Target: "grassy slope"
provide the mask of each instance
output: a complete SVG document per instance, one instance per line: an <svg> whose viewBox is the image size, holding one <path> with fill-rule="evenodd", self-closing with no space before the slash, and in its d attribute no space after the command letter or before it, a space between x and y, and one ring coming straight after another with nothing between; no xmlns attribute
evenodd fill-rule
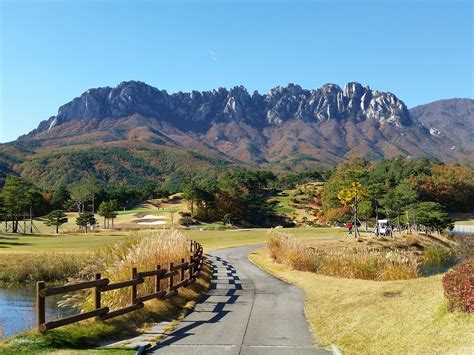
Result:
<svg viewBox="0 0 474 355"><path fill-rule="evenodd" d="M275 200L279 202L275 210L278 213L284 213L286 214L294 212L295 210L294 208L289 206L288 202L293 198L295 197L291 196L283 196L279 194L279 195L276 196L269 199L271 201Z"/></svg>
<svg viewBox="0 0 474 355"><path fill-rule="evenodd" d="M298 223L302 223L304 217L308 221L317 221L313 213L317 211L317 207L302 200L310 197L304 192L307 187L314 187L320 191L325 183L318 182L313 183L308 183L300 185L294 189L284 190L283 194L279 194L270 198L269 201L278 201L275 211L281 215L285 215L289 218L294 220ZM290 202L294 199L298 201L298 206ZM308 210L304 209L308 207Z"/></svg>
<svg viewBox="0 0 474 355"><path fill-rule="evenodd" d="M320 345L329 346L334 343L346 354L375 353L393 354L438 353L472 353L474 349L474 315L448 312L442 288L440 275L424 278L402 281L379 282L362 280L333 278L306 272L295 271L283 265L274 263L265 250L261 249L249 256L251 261L278 277L302 287L306 293L305 312ZM385 292L397 295L393 297L384 296Z"/></svg>

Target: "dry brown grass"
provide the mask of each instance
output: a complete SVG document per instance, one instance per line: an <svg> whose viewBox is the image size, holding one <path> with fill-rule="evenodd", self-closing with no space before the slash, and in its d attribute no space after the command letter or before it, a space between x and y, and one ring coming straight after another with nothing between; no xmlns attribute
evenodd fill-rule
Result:
<svg viewBox="0 0 474 355"><path fill-rule="evenodd" d="M415 246L419 244L420 242L419 238L416 235L412 234L407 234L406 237L406 242L408 246Z"/></svg>
<svg viewBox="0 0 474 355"><path fill-rule="evenodd" d="M308 246L304 241L296 239L289 234L273 230L270 234L268 245L269 253L275 261L286 264L299 271L312 271L324 275L340 277L382 281L387 280L399 280L413 278L419 276L419 262L417 256L413 253L394 250L387 251L365 245L349 244L349 246L340 246L331 250L323 250Z"/></svg>
<svg viewBox="0 0 474 355"><path fill-rule="evenodd" d="M138 271L146 271L155 270L158 265L164 268L169 268L170 263L179 264L183 258L188 262L190 254L190 244L188 239L177 230L151 230L140 234L133 232L125 241L103 247L97 251L93 258L94 262L88 265L82 272L88 278L92 278L96 272L101 272L101 276L109 278L111 283L130 280L132 276L132 268L136 267ZM103 303L112 309L115 309L130 305L130 288L124 288L103 293L102 297ZM75 306L84 310L89 310L92 306L92 299L91 294L87 291L83 293L77 293L67 297L63 303L64 305ZM147 277L143 284L138 285L138 295L144 295L154 293L154 277ZM162 290L168 286L167 280L161 280Z"/></svg>
<svg viewBox="0 0 474 355"><path fill-rule="evenodd" d="M71 277L77 277L82 269L90 260L90 255L83 253L65 253L41 252L39 253L4 254L0 254L0 286L16 286L37 281L56 282L64 281Z"/></svg>
<svg viewBox="0 0 474 355"><path fill-rule="evenodd" d="M278 263L284 263L298 270L307 271L314 271L314 256L309 250L307 245L300 239L296 239L291 235L284 232L278 232L271 230L267 245L272 256Z"/></svg>
<svg viewBox="0 0 474 355"><path fill-rule="evenodd" d="M329 277L311 272L296 271L288 266L280 263L275 263L266 250L261 249L250 255L251 261L278 277L302 287L306 292L305 313L319 346L328 347L335 343L344 354L472 354L474 350L474 315L457 312L452 313L447 311L447 302L443 294L441 275L406 280L379 282L368 280Z"/></svg>

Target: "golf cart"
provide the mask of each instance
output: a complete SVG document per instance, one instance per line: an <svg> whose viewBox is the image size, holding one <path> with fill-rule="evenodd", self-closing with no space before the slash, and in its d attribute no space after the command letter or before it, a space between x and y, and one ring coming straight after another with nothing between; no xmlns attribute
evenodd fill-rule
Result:
<svg viewBox="0 0 474 355"><path fill-rule="evenodd" d="M377 236L389 236L393 237L393 232L392 227L389 220L385 219L381 219L383 220L377 220L374 229L373 233Z"/></svg>

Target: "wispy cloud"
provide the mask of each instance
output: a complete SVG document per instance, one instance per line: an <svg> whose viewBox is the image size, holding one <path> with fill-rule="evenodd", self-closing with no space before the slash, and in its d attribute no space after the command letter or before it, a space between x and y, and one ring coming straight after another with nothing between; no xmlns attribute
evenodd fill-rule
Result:
<svg viewBox="0 0 474 355"><path fill-rule="evenodd" d="M212 61L217 62L217 55L215 51L211 50L209 50L209 53L208 51L210 57Z"/></svg>

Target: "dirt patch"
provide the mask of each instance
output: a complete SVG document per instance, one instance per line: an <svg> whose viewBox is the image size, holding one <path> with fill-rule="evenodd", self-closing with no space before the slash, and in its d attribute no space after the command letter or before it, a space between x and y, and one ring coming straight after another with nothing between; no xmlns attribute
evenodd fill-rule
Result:
<svg viewBox="0 0 474 355"><path fill-rule="evenodd" d="M388 298L399 297L403 294L402 293L401 291L385 291L387 292L383 292L383 296Z"/></svg>

